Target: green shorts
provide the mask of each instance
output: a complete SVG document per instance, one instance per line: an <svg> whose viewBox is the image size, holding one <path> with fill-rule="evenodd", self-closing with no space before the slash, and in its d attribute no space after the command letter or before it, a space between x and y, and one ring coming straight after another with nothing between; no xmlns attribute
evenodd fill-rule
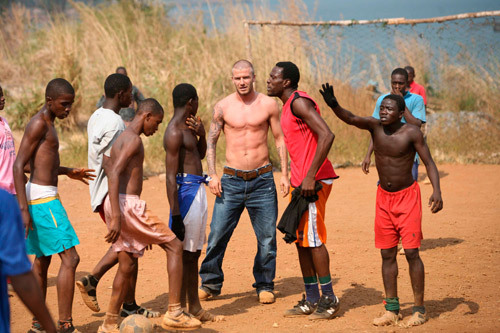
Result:
<svg viewBox="0 0 500 333"><path fill-rule="evenodd" d="M49 198L38 199L29 202L29 212L33 222L33 230L29 230L28 236L26 240L27 253L36 255L36 257L48 256L62 252L79 244L78 238L68 218L67 214L58 197L51 197Z"/></svg>

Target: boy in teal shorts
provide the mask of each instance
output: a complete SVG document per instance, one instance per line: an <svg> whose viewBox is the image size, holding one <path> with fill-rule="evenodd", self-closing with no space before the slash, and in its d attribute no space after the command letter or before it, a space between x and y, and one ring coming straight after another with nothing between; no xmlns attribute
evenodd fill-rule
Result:
<svg viewBox="0 0 500 333"><path fill-rule="evenodd" d="M94 170L68 168L60 166L58 137L54 124L55 118L63 119L68 116L75 97L74 89L69 82L58 77L48 83L45 94L45 103L41 110L30 120L26 127L14 166L14 181L27 238L27 252L36 256L33 266L33 270L40 285L45 299L47 288L47 273L53 254L58 254L61 259L61 265L57 279L58 304L59 310L58 332L65 333L78 332L72 324L72 305L75 281L75 271L80 259L74 246L80 243L59 198L57 189L58 175L64 174L71 178L80 180L85 183L95 176L89 172ZM35 317L29 333L36 333L45 331ZM24 169L28 164L30 172L30 179L25 187L24 174Z"/></svg>

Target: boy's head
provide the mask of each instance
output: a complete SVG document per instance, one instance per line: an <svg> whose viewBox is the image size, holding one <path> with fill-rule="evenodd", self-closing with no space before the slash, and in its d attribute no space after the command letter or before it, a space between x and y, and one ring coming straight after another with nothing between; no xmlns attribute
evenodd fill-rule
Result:
<svg viewBox="0 0 500 333"><path fill-rule="evenodd" d="M415 77L415 71L413 67L411 66L406 66L404 69L407 71L408 75L408 84L411 84L413 81Z"/></svg>
<svg viewBox="0 0 500 333"><path fill-rule="evenodd" d="M399 95L390 94L383 98L382 102L381 102L379 114L382 125L388 125L398 121L402 118L405 108L405 102L403 97Z"/></svg>
<svg viewBox="0 0 500 333"><path fill-rule="evenodd" d="M173 89L172 94L173 99L174 109L179 109L185 107L189 109L189 114L194 116L197 112L198 106L198 96L195 87L190 84L186 83L179 84Z"/></svg>
<svg viewBox="0 0 500 333"><path fill-rule="evenodd" d="M131 104L132 98L132 85L130 79L125 75L117 73L113 73L107 77L104 85L105 94L106 98L117 99L118 102L121 108L126 108Z"/></svg>
<svg viewBox="0 0 500 333"><path fill-rule="evenodd" d="M47 85L45 93L46 108L58 118L63 119L68 116L75 98L75 93L74 89L70 83L66 80L61 78L57 78L50 81Z"/></svg>
<svg viewBox="0 0 500 333"><path fill-rule="evenodd" d="M254 91L253 86L254 81L255 83L255 76L254 69L252 63L247 60L242 59L234 63L232 69L231 74L232 74L231 78L238 94L242 96L249 95Z"/></svg>
<svg viewBox="0 0 500 333"><path fill-rule="evenodd" d="M116 68L115 73L121 74L127 76L128 76L126 68L122 66L120 66Z"/></svg>
<svg viewBox="0 0 500 333"><path fill-rule="evenodd" d="M5 106L5 99L2 87L0 85L0 110L3 110Z"/></svg>
<svg viewBox="0 0 500 333"><path fill-rule="evenodd" d="M288 88L297 89L300 78L300 73L298 67L292 62L287 61L285 62L278 62L272 70L267 81L267 92L268 96L279 97L283 94L284 90Z"/></svg>
<svg viewBox="0 0 500 333"><path fill-rule="evenodd" d="M401 68L396 68L391 74L391 86L393 91L400 91L404 96L406 93L406 89L408 82L408 73L405 69Z"/></svg>
<svg viewBox="0 0 500 333"><path fill-rule="evenodd" d="M157 130L163 119L164 115L164 111L160 103L156 99L152 98L147 98L139 103L136 116L144 116L143 132L146 136L150 136L154 134Z"/></svg>

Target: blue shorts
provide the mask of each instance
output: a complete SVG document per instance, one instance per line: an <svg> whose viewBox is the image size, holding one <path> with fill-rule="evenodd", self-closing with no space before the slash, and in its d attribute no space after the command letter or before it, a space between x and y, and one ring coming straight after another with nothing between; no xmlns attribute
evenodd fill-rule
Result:
<svg viewBox="0 0 500 333"><path fill-rule="evenodd" d="M36 255L36 257L48 256L62 252L79 244L78 238L68 218L67 214L58 197L51 197L49 198L38 199L29 202L29 212L33 222L33 230L29 230L28 236L26 240L27 253Z"/></svg>

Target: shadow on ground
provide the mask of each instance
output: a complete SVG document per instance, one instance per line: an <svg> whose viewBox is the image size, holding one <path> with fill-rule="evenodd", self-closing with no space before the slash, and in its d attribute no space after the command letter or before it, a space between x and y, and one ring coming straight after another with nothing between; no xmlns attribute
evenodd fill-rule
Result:
<svg viewBox="0 0 500 333"><path fill-rule="evenodd" d="M382 291L372 288L366 288L363 284L351 283L351 288L346 289L344 290L341 299L341 308L338 316L342 316L346 312L354 309L360 307L369 306L374 305L381 304L383 299L383 295Z"/></svg>
<svg viewBox="0 0 500 333"><path fill-rule="evenodd" d="M441 300L431 300L425 301L425 305L427 313L427 318L436 318L445 313L454 311L459 305L464 304L467 306L469 311L462 314L465 315L471 315L476 314L479 310L479 304L475 302L466 299L462 297L456 298L451 297L447 297ZM402 311L403 316L410 316L412 313L412 303L405 303L401 306L410 306Z"/></svg>
<svg viewBox="0 0 500 333"><path fill-rule="evenodd" d="M442 247L452 246L457 245L465 241L462 239L450 237L448 238L427 239L423 239L421 243L420 251L423 251L430 250Z"/></svg>

